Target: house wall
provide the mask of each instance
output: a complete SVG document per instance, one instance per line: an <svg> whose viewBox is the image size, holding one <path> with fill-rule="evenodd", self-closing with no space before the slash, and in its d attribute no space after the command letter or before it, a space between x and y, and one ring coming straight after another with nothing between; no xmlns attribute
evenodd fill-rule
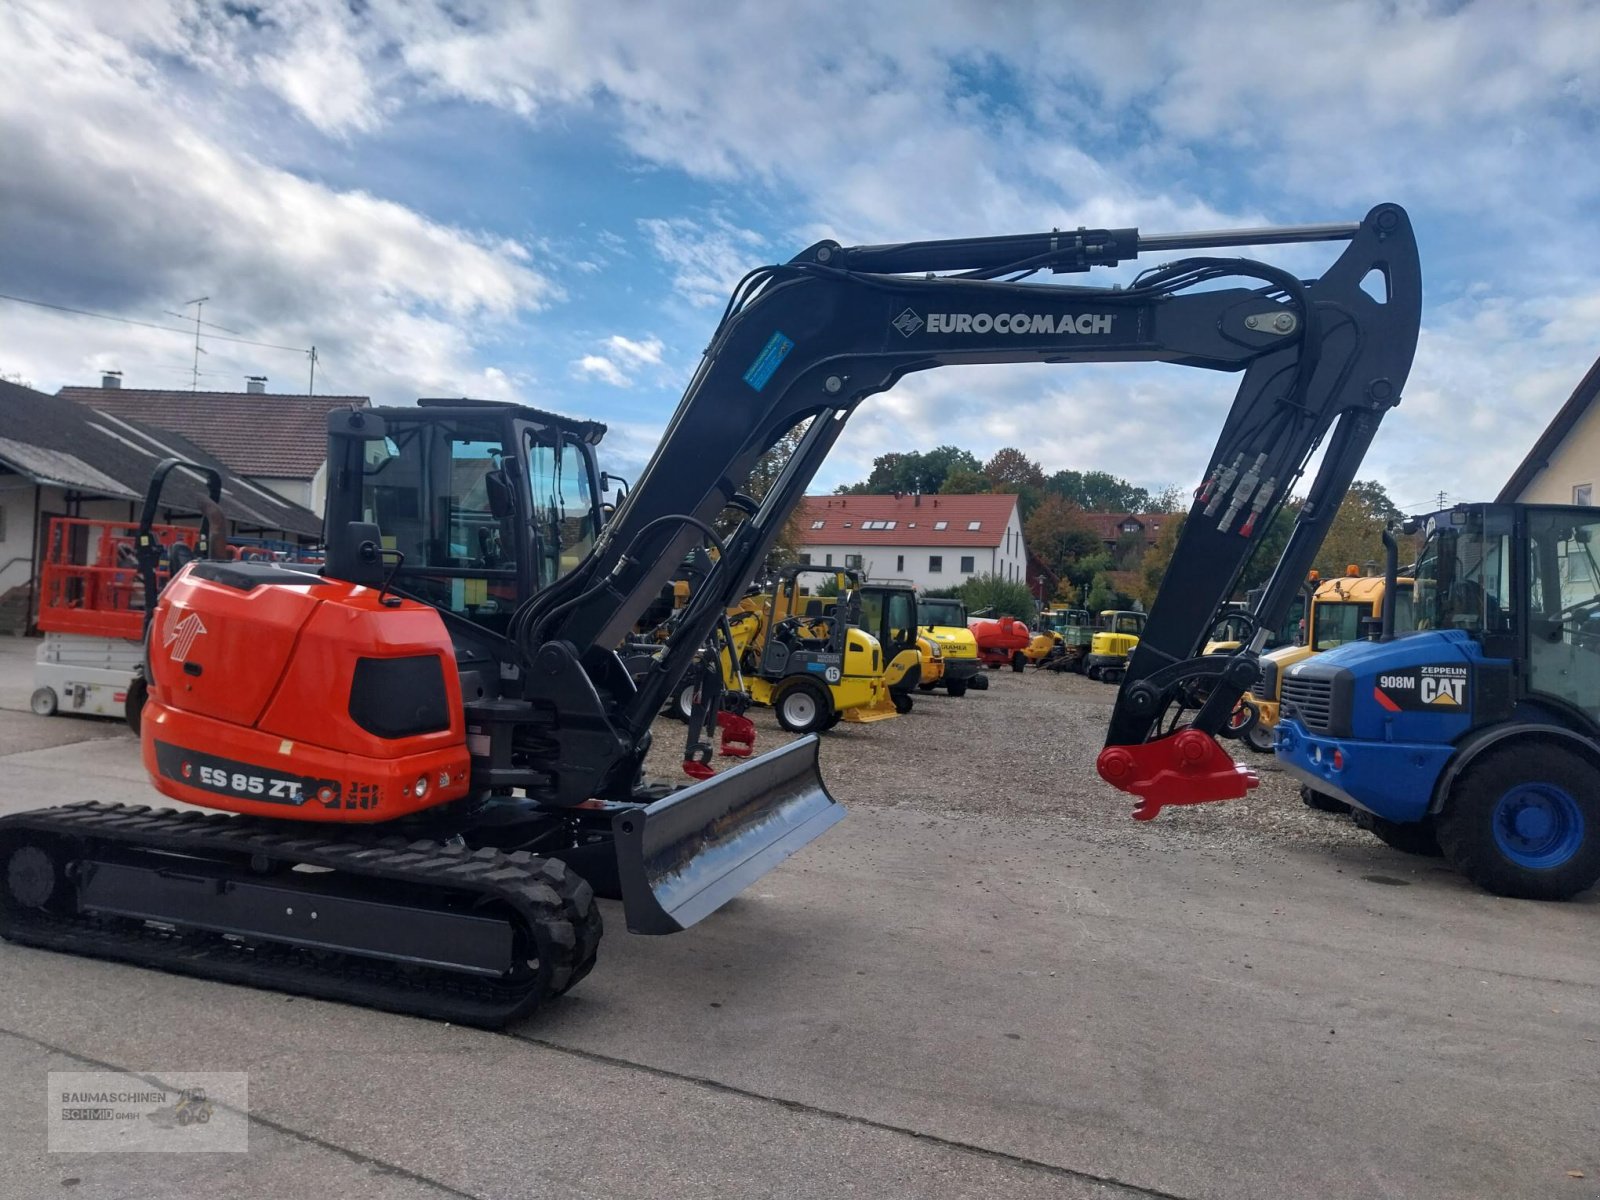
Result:
<svg viewBox="0 0 1600 1200"><path fill-rule="evenodd" d="M268 490L288 501L315 512L321 511L320 497L316 495L315 480L260 476L247 476L250 482Z"/></svg>
<svg viewBox="0 0 1600 1200"><path fill-rule="evenodd" d="M1582 502L1574 489L1590 488L1588 503L1600 502L1600 414L1600 406L1591 405L1549 457L1548 465L1535 475L1516 500L1529 503L1566 504Z"/></svg>
<svg viewBox="0 0 1600 1200"><path fill-rule="evenodd" d="M23 477L0 469L0 594L27 582L32 573L33 532L35 517L35 485Z"/></svg>
<svg viewBox="0 0 1600 1200"><path fill-rule="evenodd" d="M1008 580L1027 583L1026 565L1027 554L1018 512L1014 507L998 545L863 545L842 541L801 546L800 554L809 554L811 565L845 567L849 555L861 555L861 567L868 577L882 579L905 579L918 586L934 589L954 587L977 575L997 574ZM960 569L964 557L972 558L972 570ZM940 570L934 570L930 561L936 557L940 560Z"/></svg>

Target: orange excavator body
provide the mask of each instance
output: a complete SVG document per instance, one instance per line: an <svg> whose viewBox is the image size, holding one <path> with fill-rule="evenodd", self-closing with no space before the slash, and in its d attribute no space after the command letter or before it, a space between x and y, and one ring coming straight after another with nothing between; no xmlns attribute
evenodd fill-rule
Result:
<svg viewBox="0 0 1600 1200"><path fill-rule="evenodd" d="M241 563L193 563L163 589L149 644L150 693L141 728L143 762L158 790L174 799L213 809L303 821L370 822L393 820L467 795L470 763L463 706L452 645L437 610L366 587L308 574L289 576L297 582L261 582Z"/></svg>

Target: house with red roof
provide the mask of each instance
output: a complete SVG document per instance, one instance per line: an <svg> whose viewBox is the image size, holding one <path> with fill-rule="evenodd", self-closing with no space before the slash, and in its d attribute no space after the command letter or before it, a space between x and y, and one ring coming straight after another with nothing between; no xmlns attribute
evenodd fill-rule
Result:
<svg viewBox="0 0 1600 1200"><path fill-rule="evenodd" d="M851 567L874 579L902 579L930 589L954 587L977 575L995 574L1009 580L1027 582L1027 555L1016 494L948 495L893 494L805 496L797 513L801 561L816 566Z"/></svg>

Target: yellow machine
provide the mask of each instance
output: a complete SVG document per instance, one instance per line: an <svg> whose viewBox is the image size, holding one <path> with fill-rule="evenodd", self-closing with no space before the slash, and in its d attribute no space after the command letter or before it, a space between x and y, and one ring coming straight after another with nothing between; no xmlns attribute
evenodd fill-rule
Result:
<svg viewBox="0 0 1600 1200"><path fill-rule="evenodd" d="M1145 614L1141 612L1121 610L1105 610L1100 613L1089 654L1085 661L1085 674L1090 678L1109 683L1120 683L1129 656L1138 642L1144 628Z"/></svg>
<svg viewBox="0 0 1600 1200"><path fill-rule="evenodd" d="M1273 730L1280 717L1280 686L1287 669L1314 655L1366 636L1365 621L1381 618L1385 589L1384 576L1361 576L1352 573L1320 584L1312 596L1307 634L1302 644L1278 647L1260 657L1261 674L1247 698L1258 709L1258 723L1242 738L1251 748L1263 753L1272 753L1275 735ZM1394 631L1410 631L1414 626L1411 578L1403 577L1396 581Z"/></svg>
<svg viewBox="0 0 1600 1200"><path fill-rule="evenodd" d="M896 713L909 713L912 709L915 690L920 686L932 687L942 680L944 672L943 651L939 644L919 630L918 609L919 601L913 585L902 581L870 581L857 588L861 603L860 625L878 639L887 659L884 676L888 699Z"/></svg>
<svg viewBox="0 0 1600 1200"><path fill-rule="evenodd" d="M858 626L860 602L849 577L823 568L791 567L782 572L770 593L747 596L727 612L733 652L722 650L722 675L729 689L743 690L755 704L772 707L781 727L794 733L823 732L842 721L867 722L895 717L896 712L885 677L884 655L878 639ZM837 597L807 596L799 585L801 577L810 574L834 577L842 589ZM676 707L685 715L693 699L693 684L681 691ZM898 669L903 672L918 661L916 651L907 651Z"/></svg>
<svg viewBox="0 0 1600 1200"><path fill-rule="evenodd" d="M987 678L981 673L976 638L968 628L965 608L961 601L951 598L931 598L925 596L917 598L919 633L940 650L943 666L941 679L931 681L924 679L918 687L925 692L941 685L951 697L962 697L971 685L981 690L988 687Z"/></svg>

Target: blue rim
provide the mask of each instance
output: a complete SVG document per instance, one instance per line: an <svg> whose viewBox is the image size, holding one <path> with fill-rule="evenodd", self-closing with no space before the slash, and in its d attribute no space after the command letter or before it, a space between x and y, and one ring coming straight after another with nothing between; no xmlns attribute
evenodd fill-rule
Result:
<svg viewBox="0 0 1600 1200"><path fill-rule="evenodd" d="M1530 869L1549 869L1561 866L1577 853L1584 841L1585 823L1582 811L1571 795L1558 786L1543 782L1517 784L1508 790L1495 805L1492 821L1495 840L1500 850L1513 864Z"/></svg>

